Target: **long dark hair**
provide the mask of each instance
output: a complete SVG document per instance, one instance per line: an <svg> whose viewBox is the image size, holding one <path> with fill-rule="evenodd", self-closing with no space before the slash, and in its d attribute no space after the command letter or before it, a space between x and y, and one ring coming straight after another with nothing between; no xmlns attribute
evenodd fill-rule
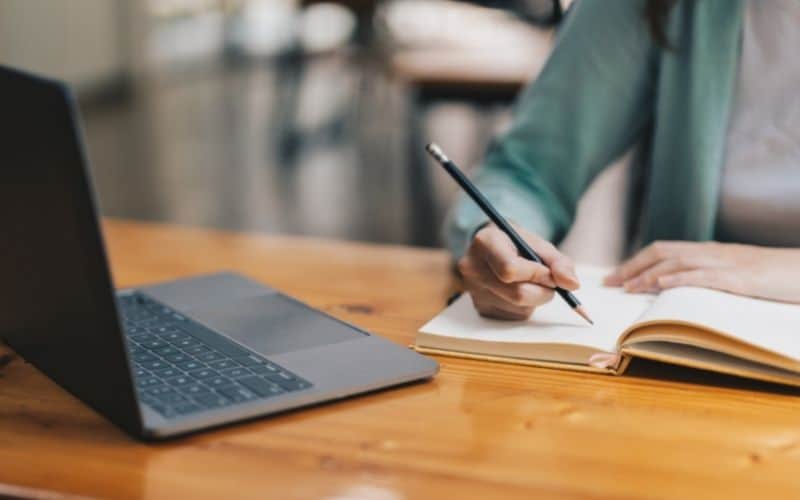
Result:
<svg viewBox="0 0 800 500"><path fill-rule="evenodd" d="M659 46L666 48L673 48L666 34L666 25L668 16L671 10L677 2L677 0L647 0L645 8L645 18L649 28L652 37Z"/></svg>

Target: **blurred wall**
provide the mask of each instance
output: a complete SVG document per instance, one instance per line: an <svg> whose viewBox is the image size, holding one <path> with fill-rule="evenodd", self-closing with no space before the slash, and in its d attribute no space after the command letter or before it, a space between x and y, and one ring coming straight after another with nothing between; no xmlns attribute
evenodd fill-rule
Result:
<svg viewBox="0 0 800 500"><path fill-rule="evenodd" d="M0 0L0 63L23 68L36 72L67 80L80 91L89 92L117 80L125 73L128 62L125 33L125 0Z"/></svg>

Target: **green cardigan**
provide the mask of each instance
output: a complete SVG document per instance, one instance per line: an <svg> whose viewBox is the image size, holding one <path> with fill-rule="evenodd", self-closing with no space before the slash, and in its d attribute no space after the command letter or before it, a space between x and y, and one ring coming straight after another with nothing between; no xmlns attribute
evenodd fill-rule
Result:
<svg viewBox="0 0 800 500"><path fill-rule="evenodd" d="M644 0L579 0L573 7L559 31L553 52L539 76L519 97L511 130L494 142L475 178L477 185L506 217L552 241L559 242L572 224L579 199L596 175L636 144L646 144L646 153L635 169L641 175L643 191L637 212L639 241L644 244L657 240L708 240L714 238L720 177L727 129L739 62L743 8L743 0L687 0L679 2L671 13L666 32L675 50L660 49L652 40L643 16ZM463 194L450 212L445 228L448 245L457 259L463 253L474 231L488 220Z"/></svg>

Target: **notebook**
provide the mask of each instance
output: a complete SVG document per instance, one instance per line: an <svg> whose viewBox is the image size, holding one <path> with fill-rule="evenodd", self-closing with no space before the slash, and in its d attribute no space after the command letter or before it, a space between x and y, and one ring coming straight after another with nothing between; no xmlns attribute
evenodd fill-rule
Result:
<svg viewBox="0 0 800 500"><path fill-rule="evenodd" d="M620 375L624 373L631 359L637 357L771 382L800 386L800 306L750 298L708 289L689 287L670 289L657 294L627 294L619 288L603 287L602 280L611 270L581 265L578 270L582 288L576 293L595 321L593 327L586 323L558 298L539 308L529 320L513 322L487 319L477 315L468 294L464 294L445 310L422 327L416 338L415 347L420 352Z"/></svg>

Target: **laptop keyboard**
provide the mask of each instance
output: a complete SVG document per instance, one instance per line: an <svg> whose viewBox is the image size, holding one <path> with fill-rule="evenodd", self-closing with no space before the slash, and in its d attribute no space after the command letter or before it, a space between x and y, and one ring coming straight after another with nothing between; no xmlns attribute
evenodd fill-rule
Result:
<svg viewBox="0 0 800 500"><path fill-rule="evenodd" d="M118 295L119 310L122 317L129 352L134 368L134 380L140 401L167 418L265 399L311 387L310 383L278 365L246 349L227 338L185 317L166 306L140 293Z"/></svg>

